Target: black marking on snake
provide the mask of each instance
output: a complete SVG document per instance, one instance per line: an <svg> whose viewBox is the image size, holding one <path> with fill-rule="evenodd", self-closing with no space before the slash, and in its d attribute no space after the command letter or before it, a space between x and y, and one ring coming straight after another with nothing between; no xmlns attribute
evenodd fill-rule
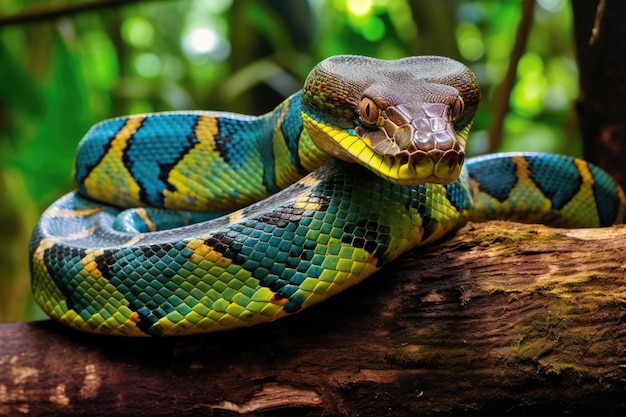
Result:
<svg viewBox="0 0 626 417"><path fill-rule="evenodd" d="M217 233L212 236L204 241L205 244L210 247L215 251L220 253L232 259L237 255L237 247L233 248L235 241L234 239L222 233Z"/></svg>
<svg viewBox="0 0 626 417"><path fill-rule="evenodd" d="M301 221L304 215L312 211L299 208L295 208L293 204L290 206L283 206L276 210L271 211L258 217L258 220L263 223L281 228L285 228L289 223L297 223ZM326 195L323 194L323 187L319 186L310 191L309 202L316 205L315 211L320 212L326 211L330 205L332 200L332 196ZM290 187L292 188L294 194L297 194L309 186L300 183L296 183Z"/></svg>
<svg viewBox="0 0 626 417"><path fill-rule="evenodd" d="M262 164L262 170L261 175L265 189L270 193L275 193L281 190L276 184L276 175L274 167L271 143L266 144L257 142L251 142L246 135L254 130L263 129L259 121L255 122L236 119L219 118L218 121L218 128L219 134L214 136L215 145L214 150L222 159L226 163L231 166L236 170L243 169L246 163L251 147L259 153L256 157Z"/></svg>
<svg viewBox="0 0 626 417"><path fill-rule="evenodd" d="M80 303L84 300L75 289L74 280L75 275L65 272L75 265L80 264L80 260L83 259L86 254L85 250L80 250L73 247L67 247L67 253L64 254L62 249L55 245L44 252L44 264L50 273L50 275L57 288L65 298L68 310L73 310L79 313L85 308Z"/></svg>
<svg viewBox="0 0 626 417"><path fill-rule="evenodd" d="M304 125L300 124L297 129L292 129L295 127L287 124L289 123L283 123L281 126L281 131L286 145L289 151L290 155L290 160L294 167L295 166L297 172L301 175L305 175L308 173L307 169L303 167L299 154L298 148L299 148L300 137L303 131L303 126Z"/></svg>
<svg viewBox="0 0 626 417"><path fill-rule="evenodd" d="M428 203L428 192L426 184L420 184L413 187L411 191L411 197L406 207L408 211L409 206L417 210L421 217L423 230L422 240L428 239L436 231L439 221L433 216L432 209Z"/></svg>
<svg viewBox="0 0 626 417"><path fill-rule="evenodd" d="M233 149L244 150L248 149L250 144L246 143L245 136L248 129L252 128L249 124L253 122L236 119L217 118L218 132L213 138L215 143L214 147L214 151L219 154L223 161L237 169L242 167L246 162L243 154L233 153Z"/></svg>
<svg viewBox="0 0 626 417"><path fill-rule="evenodd" d="M169 163L158 163L159 171L158 178L166 187L158 194L162 203L165 198L164 190L173 191L177 191L177 187L169 182L169 176L171 172L184 158L191 151L200 143L196 133L197 126L201 119L201 116L196 116L192 130L192 133L188 134L186 137L188 144L182 151L178 153L175 160ZM140 192L143 191L143 187L141 187ZM138 184L139 180L137 180Z"/></svg>
<svg viewBox="0 0 626 417"><path fill-rule="evenodd" d="M260 219L232 225L232 233L236 238L223 234L217 234L207 240L205 243L232 260L233 264L240 266L258 280L260 285L273 291L275 300L286 300L282 307L286 312L291 313L299 310L304 300L296 292L303 281L308 277L319 277L322 269L311 263L317 242L304 238L303 228L295 218L301 218L301 214L291 214L289 221L280 218L278 226L273 218L269 217L270 221L266 222Z"/></svg>
<svg viewBox="0 0 626 417"><path fill-rule="evenodd" d="M377 220L362 219L355 223L349 223L344 226L341 241L354 247L363 249L374 256L377 260L377 267L380 267L389 261L386 255L391 239L389 226L380 224Z"/></svg>
<svg viewBox="0 0 626 417"><path fill-rule="evenodd" d="M479 190L489 195L497 200L501 203L508 199L510 191L513 189L519 180L519 178L516 173L517 165L513 159L509 159L505 161L501 159L495 160L482 160L480 166L480 170L471 170L471 161L468 162L469 176L473 179L478 182Z"/></svg>
<svg viewBox="0 0 626 417"><path fill-rule="evenodd" d="M103 278L109 279L111 278L111 274L110 270L111 266L115 265L116 260L114 255L116 254L110 250L105 250L102 255L96 256L94 260L96 263L98 271L101 273Z"/></svg>
<svg viewBox="0 0 626 417"><path fill-rule="evenodd" d="M145 333L152 336L159 336L161 331L153 326L161 318L176 309L168 300L173 293L167 285L176 273L174 269L169 266L175 262L169 254L183 250L182 243L175 244L164 243L162 244L131 249L123 249L117 253L118 256L113 259L113 253L109 256L105 253L102 258L114 260L115 264L106 263L113 274L109 280L125 297L131 310L137 313L136 326ZM157 293L152 291L154 281L158 282L162 290Z"/></svg>
<svg viewBox="0 0 626 417"><path fill-rule="evenodd" d="M263 184L265 188L268 192L272 194L280 191L280 187L278 187L277 182L275 166L273 162L274 157L273 152L273 148L269 147L261 146L259 150L260 152L260 159L262 163L262 172Z"/></svg>
<svg viewBox="0 0 626 417"><path fill-rule="evenodd" d="M260 216L258 220L267 224L275 226L281 228L285 228L288 224L292 223L296 223L300 221L304 212L304 209L298 209L291 207L285 207L281 210L273 211L265 215Z"/></svg>
<svg viewBox="0 0 626 417"><path fill-rule="evenodd" d="M138 319L135 326L148 335L153 336L161 336L161 331L154 327L158 320L163 317L169 312L174 310L172 306L167 310L158 305L152 301L148 301L145 306L139 300L135 300L129 303L131 310L136 312L138 316Z"/></svg>
<svg viewBox="0 0 626 417"><path fill-rule="evenodd" d="M121 130L125 128L128 123L129 117L128 117L121 126L105 143L100 154L100 156L94 164L90 166L85 169L85 177L80 179L81 181L88 177L95 168L99 166L102 162L108 155L114 141L115 137L119 134ZM141 129L141 127L146 119L144 117L139 123L139 125L135 131L128 140L130 141L135 133ZM122 156L122 160L125 168L126 168L130 171L128 168L125 151Z"/></svg>
<svg viewBox="0 0 626 417"><path fill-rule="evenodd" d="M220 132L219 134L214 137L215 146L214 147L214 151L219 154L220 157L228 164L230 164L232 160L227 144L233 140L233 137L229 135Z"/></svg>
<svg viewBox="0 0 626 417"><path fill-rule="evenodd" d="M301 100L296 99L286 104L290 107L286 111L285 117L280 127L285 143L290 153L292 163L296 168L297 172L302 175L306 175L308 172L302 165L298 151L300 138L304 128L301 115L301 108L302 110Z"/></svg>
<svg viewBox="0 0 626 417"><path fill-rule="evenodd" d="M144 118L133 134L130 136L126 142L126 146L123 152L121 157L124 168L125 168L135 181L139 187L139 197L140 201L144 202L148 202L145 187L142 180L133 175L132 175L134 163L133 159L130 156L130 151L133 147L135 134L140 131L143 125L147 118Z"/></svg>

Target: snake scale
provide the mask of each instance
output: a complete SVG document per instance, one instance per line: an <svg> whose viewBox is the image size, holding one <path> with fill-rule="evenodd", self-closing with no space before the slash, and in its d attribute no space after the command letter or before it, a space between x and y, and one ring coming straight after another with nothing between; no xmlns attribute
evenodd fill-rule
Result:
<svg viewBox="0 0 626 417"><path fill-rule="evenodd" d="M505 219L570 227L603 226L622 221L626 205L623 191L603 170L581 160L552 154L497 154L465 160L465 143L480 98L476 78L466 66L444 57L413 57L391 61L355 56L333 56L321 62L310 73L302 91L291 96L270 113L257 117L215 112L174 112L137 115L108 120L95 125L80 142L75 163L76 191L62 197L44 212L30 239L33 296L47 314L65 324L84 331L114 335L159 336L203 333L266 322L297 312L351 287L413 247L434 242L472 220Z"/></svg>

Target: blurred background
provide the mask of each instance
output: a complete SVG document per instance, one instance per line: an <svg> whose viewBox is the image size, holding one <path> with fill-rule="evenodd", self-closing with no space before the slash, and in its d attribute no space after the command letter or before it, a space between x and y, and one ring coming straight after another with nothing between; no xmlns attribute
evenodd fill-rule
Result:
<svg viewBox="0 0 626 417"><path fill-rule="evenodd" d="M571 4L566 0L519 1L515 0L288 0L171 0L149 1L108 0L1 0L0 15L0 322L44 318L30 297L27 249L29 234L40 213L57 198L74 188L71 179L74 151L83 134L98 120L130 113L190 109L224 110L252 114L266 113L299 88L312 66L327 56L346 53L393 59L411 55L446 55L466 63L477 75L482 87L482 100L467 147L470 156L492 151L548 151L580 156L582 152L573 108L578 92L578 73L574 54Z"/></svg>

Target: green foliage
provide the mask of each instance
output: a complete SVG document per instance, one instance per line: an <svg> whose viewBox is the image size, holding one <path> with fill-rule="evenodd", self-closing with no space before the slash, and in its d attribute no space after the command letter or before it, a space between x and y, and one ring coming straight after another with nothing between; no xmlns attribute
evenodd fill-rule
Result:
<svg viewBox="0 0 626 417"><path fill-rule="evenodd" d="M40 212L55 199L72 189L71 174L75 146L91 124L105 118L131 113L180 109L214 109L256 114L270 110L285 97L297 90L313 65L326 56L345 53L369 55L389 59L418 54L447 55L464 61L476 72L482 85L483 99L470 140L469 152L479 153L487 149L488 129L492 121L494 88L503 80L520 16L520 1L448 0L433 2L410 0L302 0L287 1L173 0L132 4L121 7L76 13L69 17L0 28L0 197L5 204L0 208L0 288L0 321L39 317L28 298L28 261L26 254L28 235ZM572 127L572 104L577 94L577 71L572 49L571 11L566 0L538 0L528 47L519 64L500 148L504 150L530 150L578 153L580 146ZM23 12L34 4L41 10L64 2L6 0L0 6L0 16Z"/></svg>

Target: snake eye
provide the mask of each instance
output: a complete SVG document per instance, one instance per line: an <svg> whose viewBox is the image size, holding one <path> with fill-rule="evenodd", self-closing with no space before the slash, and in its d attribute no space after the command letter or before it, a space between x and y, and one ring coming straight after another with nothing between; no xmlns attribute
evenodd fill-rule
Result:
<svg viewBox="0 0 626 417"><path fill-rule="evenodd" d="M379 119L380 111L378 107L373 100L367 97L363 97L360 103L359 110L359 118L366 126L373 127L377 125Z"/></svg>
<svg viewBox="0 0 626 417"><path fill-rule="evenodd" d="M456 100L451 104L450 109L450 115L452 120L456 120L460 117L464 110L464 103L463 99L460 96L456 98Z"/></svg>

